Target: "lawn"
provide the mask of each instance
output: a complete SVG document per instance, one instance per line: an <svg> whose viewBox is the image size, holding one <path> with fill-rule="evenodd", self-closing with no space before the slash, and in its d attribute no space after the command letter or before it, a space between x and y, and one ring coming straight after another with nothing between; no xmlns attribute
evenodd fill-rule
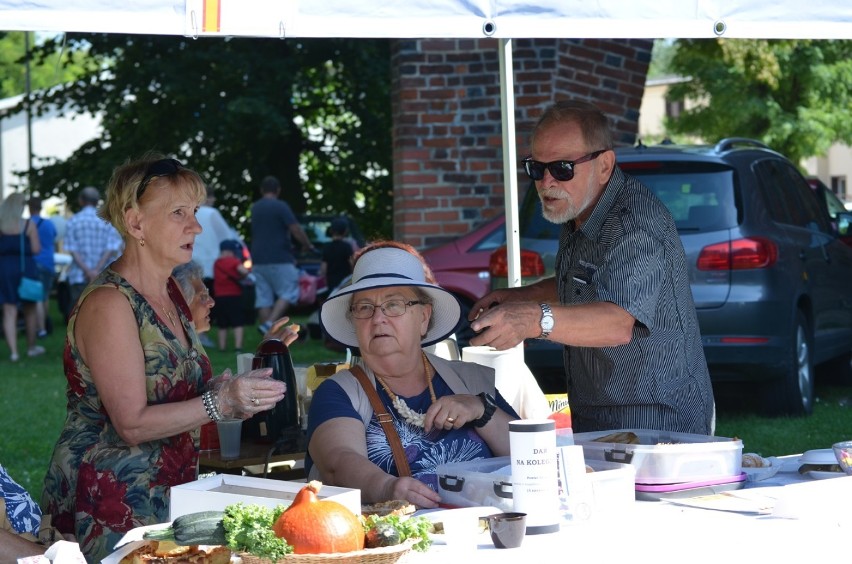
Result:
<svg viewBox="0 0 852 564"><path fill-rule="evenodd" d="M61 359L65 332L59 329L42 342L49 354L33 359L24 357L16 365L8 362L8 350L4 342L0 347L0 363L2 367L3 393L0 400L0 461L19 482L39 501L41 494L42 481L56 439L62 426L65 414L65 383ZM852 438L852 387L817 387L818 400L812 416L805 418L771 418L759 417L739 409L730 409L723 404L719 405L716 435L737 438L743 439L745 451L761 453L766 456L794 453L816 448L828 448L833 442ZM327 350L319 341L308 339L290 347L294 364L306 366L318 362L340 361L344 355ZM235 354L208 350L216 373L229 367L235 369ZM247 328L244 351L253 351L261 336L252 328ZM306 326L305 317L297 317L293 320ZM54 311L54 319L59 319L59 314Z"/></svg>
<svg viewBox="0 0 852 564"><path fill-rule="evenodd" d="M0 338L0 379L3 383L0 398L0 463L9 471L10 475L31 493L36 500L40 500L43 479L55 443L63 424L66 411L65 392L66 383L62 365L62 356L64 344L64 330L58 310L53 310L53 319L57 330L40 342L48 351L46 355L34 358L23 356L18 363L10 364L8 348L4 340ZM315 363L341 361L345 355L326 349L320 341L309 338L290 347L294 364L305 366ZM224 353L210 349L209 354L216 374L228 368L236 372L236 356L233 351ZM244 352L254 351L262 336L253 327L246 327ZM307 328L306 316L294 316L293 321ZM24 338L22 334L19 338L19 350L26 350Z"/></svg>

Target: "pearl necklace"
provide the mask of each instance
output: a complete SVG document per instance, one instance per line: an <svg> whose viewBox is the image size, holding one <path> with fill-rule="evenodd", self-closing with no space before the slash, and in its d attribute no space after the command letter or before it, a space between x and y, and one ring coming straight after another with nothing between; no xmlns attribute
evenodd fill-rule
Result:
<svg viewBox="0 0 852 564"><path fill-rule="evenodd" d="M381 385L392 401L393 406L406 422L412 425L420 427L424 427L425 415L411 409L402 398L393 393L389 387L375 372L374 376ZM437 400L434 390L432 382L434 371L425 354L426 353L422 353L422 358L432 404Z"/></svg>

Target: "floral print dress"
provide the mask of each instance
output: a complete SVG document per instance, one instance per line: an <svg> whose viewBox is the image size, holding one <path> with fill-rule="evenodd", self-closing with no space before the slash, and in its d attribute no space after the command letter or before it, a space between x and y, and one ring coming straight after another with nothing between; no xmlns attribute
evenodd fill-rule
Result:
<svg viewBox="0 0 852 564"><path fill-rule="evenodd" d="M135 527L168 521L170 487L195 480L197 476L199 430L135 445L125 443L114 428L96 390L89 368L82 360L74 335L79 303L69 319L64 356L64 365L67 382L67 417L47 472L42 507L46 514L51 514L56 528L64 534L74 534L88 562L97 562L113 551L115 544L128 531ZM174 279L169 280L168 291L178 310L182 326L189 338L189 349L183 347L170 328L159 319L151 305L123 277L108 268L87 287L80 298L79 304L97 287L115 287L126 296L135 314L139 329L139 339L145 355L145 373L148 404L156 404L185 401L200 396L211 377L210 363L191 323L189 309Z"/></svg>

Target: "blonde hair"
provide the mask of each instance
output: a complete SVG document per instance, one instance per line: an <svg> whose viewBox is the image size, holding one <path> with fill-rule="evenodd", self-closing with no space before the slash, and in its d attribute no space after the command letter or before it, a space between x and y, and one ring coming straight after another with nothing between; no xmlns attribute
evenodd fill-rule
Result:
<svg viewBox="0 0 852 564"><path fill-rule="evenodd" d="M129 209L140 209L140 200L144 200L151 189L166 182L176 189L187 192L198 200L199 204L206 200L206 185L198 173L182 166L173 174L149 178L147 186L140 199L137 195L140 187L150 167L155 163L166 158L164 155L150 151L138 160L129 160L115 168L106 190L104 202L98 213L100 217L113 225L124 240L128 237L128 230L125 221L125 212Z"/></svg>
<svg viewBox="0 0 852 564"><path fill-rule="evenodd" d="M0 206L0 228L4 233L17 232L21 231L21 220L26 201L24 193L20 192L16 192L7 196Z"/></svg>

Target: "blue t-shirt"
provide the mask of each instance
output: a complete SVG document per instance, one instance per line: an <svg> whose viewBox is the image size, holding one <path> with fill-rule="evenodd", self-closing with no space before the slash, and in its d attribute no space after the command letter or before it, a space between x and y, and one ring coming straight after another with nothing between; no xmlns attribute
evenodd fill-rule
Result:
<svg viewBox="0 0 852 564"><path fill-rule="evenodd" d="M55 243L57 235L56 228L52 221L38 216L33 216L32 219L36 225L41 246L41 250L34 258L38 266L45 270L53 271L55 267L54 257Z"/></svg>
<svg viewBox="0 0 852 564"><path fill-rule="evenodd" d="M494 457L493 453L473 427L467 426L460 429L444 430L434 430L427 434L423 428L405 422L393 406L390 398L381 386L377 385L379 396L389 414L393 417L395 426L407 456L412 475L438 492L436 469L439 465ZM316 428L326 421L339 417L351 417L361 421L361 417L340 385L328 379L318 387L313 396L309 412L308 443ZM390 445L374 413L366 429L367 452L369 460L391 475L398 475ZM400 396L413 411L425 413L432 402L428 388L415 397ZM453 394L453 392L437 373L433 379L433 387L437 398ZM499 408L516 417L514 410L498 392L495 399ZM313 465L310 455L306 455L305 463L308 473Z"/></svg>

